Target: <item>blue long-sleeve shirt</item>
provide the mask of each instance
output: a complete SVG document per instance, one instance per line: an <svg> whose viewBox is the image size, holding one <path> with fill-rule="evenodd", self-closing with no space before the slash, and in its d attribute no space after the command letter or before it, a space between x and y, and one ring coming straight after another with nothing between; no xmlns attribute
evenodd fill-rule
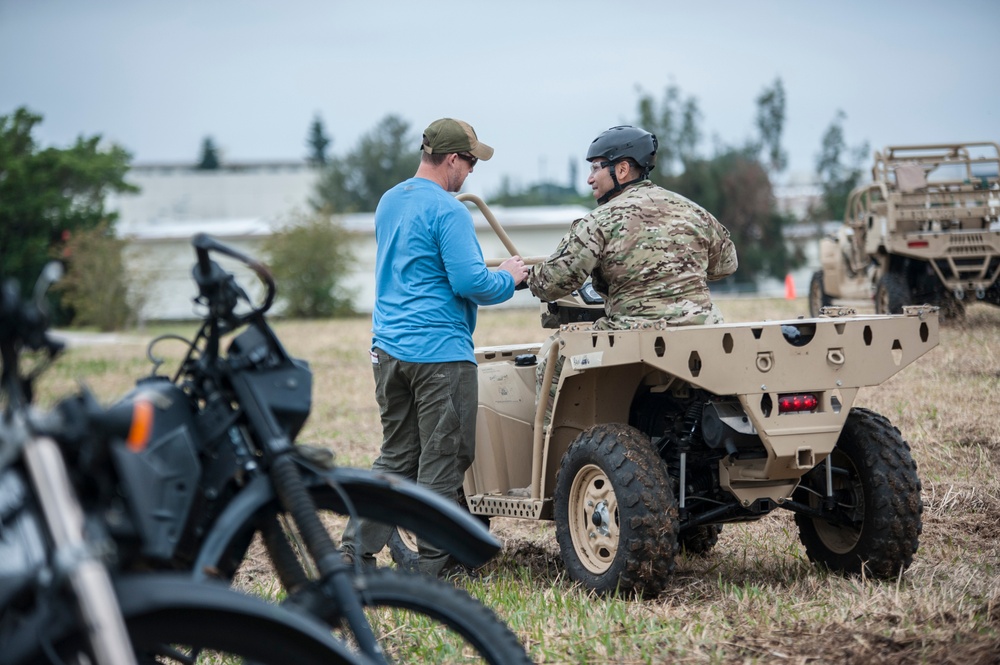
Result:
<svg viewBox="0 0 1000 665"><path fill-rule="evenodd" d="M513 296L514 279L506 271L490 271L486 266L469 210L435 182L420 178L411 178L390 189L380 200L375 213L376 255L376 298L373 315L373 345L406 362L424 362L475 361L472 335L475 329L478 305L500 304Z"/></svg>

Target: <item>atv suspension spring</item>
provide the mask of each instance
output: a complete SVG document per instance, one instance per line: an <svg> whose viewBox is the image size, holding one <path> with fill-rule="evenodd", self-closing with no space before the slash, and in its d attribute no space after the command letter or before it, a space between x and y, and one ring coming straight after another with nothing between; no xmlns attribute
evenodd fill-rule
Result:
<svg viewBox="0 0 1000 665"><path fill-rule="evenodd" d="M704 403L700 401L696 401L690 405L685 414L684 421L684 427L687 441L690 442L700 425L702 415L704 408Z"/></svg>

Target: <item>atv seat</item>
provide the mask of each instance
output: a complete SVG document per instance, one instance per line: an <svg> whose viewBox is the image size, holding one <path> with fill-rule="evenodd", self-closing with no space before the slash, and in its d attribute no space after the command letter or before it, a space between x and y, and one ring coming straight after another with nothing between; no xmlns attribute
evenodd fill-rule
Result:
<svg viewBox="0 0 1000 665"><path fill-rule="evenodd" d="M900 192L906 193L910 193L927 188L927 181L926 172L923 167L916 163L899 164L894 168L897 187Z"/></svg>

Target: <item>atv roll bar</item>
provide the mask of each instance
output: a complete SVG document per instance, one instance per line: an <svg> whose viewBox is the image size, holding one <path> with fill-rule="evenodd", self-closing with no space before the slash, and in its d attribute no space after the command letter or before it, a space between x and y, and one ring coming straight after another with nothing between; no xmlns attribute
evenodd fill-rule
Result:
<svg viewBox="0 0 1000 665"><path fill-rule="evenodd" d="M520 255L510 238L491 211L486 205L481 198L473 194L463 193L455 197L462 202L470 202L476 205L487 221L492 229L511 256ZM522 257L524 263L530 265L542 262L546 257ZM487 266L494 267L500 264L502 260L486 259Z"/></svg>

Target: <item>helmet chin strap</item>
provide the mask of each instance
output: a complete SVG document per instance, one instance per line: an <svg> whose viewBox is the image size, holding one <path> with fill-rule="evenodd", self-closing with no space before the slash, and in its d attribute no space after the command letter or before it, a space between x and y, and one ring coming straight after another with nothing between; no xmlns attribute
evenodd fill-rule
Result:
<svg viewBox="0 0 1000 665"><path fill-rule="evenodd" d="M617 162L610 163L611 176L614 183L614 187L597 199L598 204L602 205L622 191L625 186L642 179L642 176L629 181L625 183L619 183L614 168Z"/></svg>

